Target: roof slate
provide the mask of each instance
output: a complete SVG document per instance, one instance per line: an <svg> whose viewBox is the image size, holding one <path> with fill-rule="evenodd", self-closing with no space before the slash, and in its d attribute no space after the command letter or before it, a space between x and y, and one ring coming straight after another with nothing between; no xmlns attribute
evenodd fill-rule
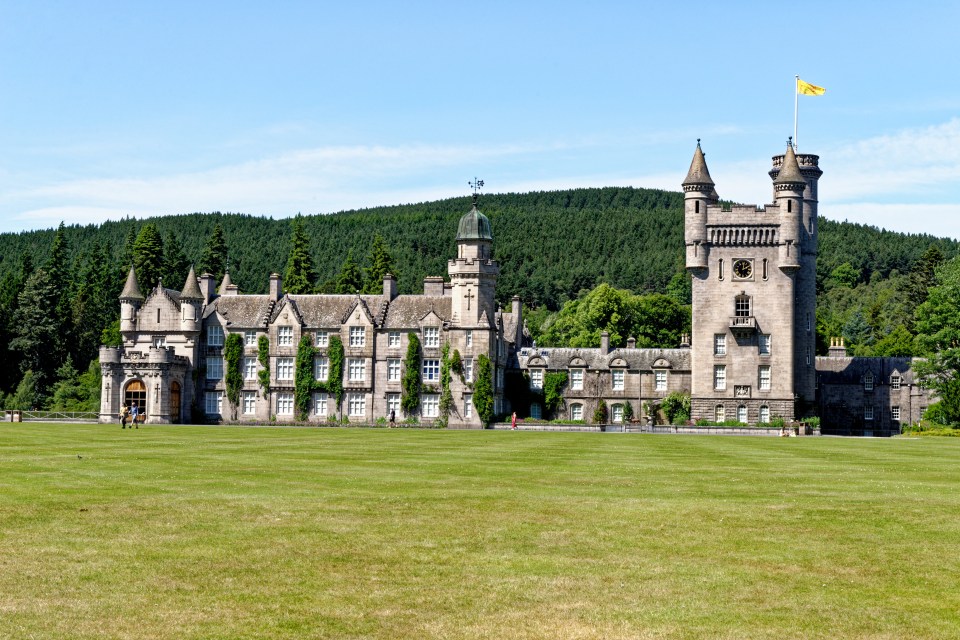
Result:
<svg viewBox="0 0 960 640"><path fill-rule="evenodd" d="M432 311L436 313L445 323L452 319L452 299L448 296L404 295L394 299L388 307L383 327L390 328L415 328L419 327L420 320Z"/></svg>
<svg viewBox="0 0 960 640"><path fill-rule="evenodd" d="M226 319L228 324L237 327L244 327L255 328L264 326L275 304L274 300L268 295L244 295L242 296L220 296L214 299L206 308L203 314L205 318L215 311L219 313Z"/></svg>

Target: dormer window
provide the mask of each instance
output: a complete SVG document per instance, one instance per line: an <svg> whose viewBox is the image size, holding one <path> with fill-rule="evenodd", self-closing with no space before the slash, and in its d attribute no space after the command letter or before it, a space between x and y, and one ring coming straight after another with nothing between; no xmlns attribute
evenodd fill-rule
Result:
<svg viewBox="0 0 960 640"><path fill-rule="evenodd" d="M316 331L316 347L329 347L329 335L327 331Z"/></svg>
<svg viewBox="0 0 960 640"><path fill-rule="evenodd" d="M292 326L280 326L278 329L277 336L278 346L293 346L293 330Z"/></svg>
<svg viewBox="0 0 960 640"><path fill-rule="evenodd" d="M867 372L864 378L864 391L872 391L874 387L874 378L871 372Z"/></svg>
<svg viewBox="0 0 960 640"><path fill-rule="evenodd" d="M365 327L353 326L349 328L349 347L365 347Z"/></svg>
<svg viewBox="0 0 960 640"><path fill-rule="evenodd" d="M902 378L897 374L891 375L890 385L891 383L891 389L895 390L899 390L902 382Z"/></svg>
<svg viewBox="0 0 960 640"><path fill-rule="evenodd" d="M207 346L223 346L224 340L224 335L223 328L217 324L212 326L208 326L207 331Z"/></svg>
<svg viewBox="0 0 960 640"><path fill-rule="evenodd" d="M439 329L438 327L423 327L423 337L424 347L429 348L437 348L440 346Z"/></svg>

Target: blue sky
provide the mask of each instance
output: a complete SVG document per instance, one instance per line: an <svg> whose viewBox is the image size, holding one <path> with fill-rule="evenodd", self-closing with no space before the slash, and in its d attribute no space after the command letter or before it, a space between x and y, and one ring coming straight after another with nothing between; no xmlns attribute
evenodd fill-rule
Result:
<svg viewBox="0 0 960 640"><path fill-rule="evenodd" d="M747 203L770 201L769 164L793 132L794 75L826 88L826 96L800 98L799 151L821 155L821 215L906 231L960 237L960 85L955 42L960 3L726 2L645 3L639 2L407 2L57 2L0 0L0 233L111 219L218 210L283 217L464 195L473 176L485 179L488 193L618 185L679 189L699 137L721 197Z"/></svg>

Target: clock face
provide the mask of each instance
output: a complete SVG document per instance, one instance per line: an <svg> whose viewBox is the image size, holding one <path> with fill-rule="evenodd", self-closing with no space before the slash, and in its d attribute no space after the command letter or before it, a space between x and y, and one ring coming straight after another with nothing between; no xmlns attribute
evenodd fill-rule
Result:
<svg viewBox="0 0 960 640"><path fill-rule="evenodd" d="M735 277L743 279L750 278L752 275L752 263L748 260L737 260L733 266L733 272Z"/></svg>

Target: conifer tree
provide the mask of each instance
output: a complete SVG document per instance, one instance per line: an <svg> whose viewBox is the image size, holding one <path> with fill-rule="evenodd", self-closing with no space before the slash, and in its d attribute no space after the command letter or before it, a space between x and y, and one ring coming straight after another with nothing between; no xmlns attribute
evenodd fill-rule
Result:
<svg viewBox="0 0 960 640"><path fill-rule="evenodd" d="M162 273L163 281L167 286L177 289L181 288L184 284L189 271L190 262L185 254L181 243L177 236L173 233L168 233L163 242L164 264Z"/></svg>
<svg viewBox="0 0 960 640"><path fill-rule="evenodd" d="M24 373L28 370L33 371L39 392L43 394L52 380L52 375L59 365L54 356L56 347L61 341L61 327L49 311L50 306L56 295L56 289L45 269L37 269L28 279L18 297L19 306L14 315L14 326L15 336L8 347L22 354L21 369Z"/></svg>
<svg viewBox="0 0 960 640"><path fill-rule="evenodd" d="M352 294L361 291L363 287L363 280L361 271L354 259L352 253L350 249L337 277L336 290L337 294Z"/></svg>
<svg viewBox="0 0 960 640"><path fill-rule="evenodd" d="M374 238L370 253L368 259L370 266L367 272L366 284L364 289L364 293L369 294L377 294L382 292L384 276L389 272L395 276L393 260L381 235L377 233Z"/></svg>
<svg viewBox="0 0 960 640"><path fill-rule="evenodd" d="M120 257L119 271L124 278L130 267L133 263L133 251L137 236L137 229L135 225L131 225L128 229Z"/></svg>
<svg viewBox="0 0 960 640"><path fill-rule="evenodd" d="M133 250L133 264L136 270L138 280L147 291L156 286L162 275L164 268L163 241L156 227L152 222L143 226L134 243Z"/></svg>
<svg viewBox="0 0 960 640"><path fill-rule="evenodd" d="M302 216L298 214L292 221L291 246L283 281L284 289L290 294L308 294L313 293L315 288L316 274L311 256L309 239L303 228Z"/></svg>
<svg viewBox="0 0 960 640"><path fill-rule="evenodd" d="M218 223L214 227L213 231L207 242L199 264L200 269L200 273L209 273L214 276L216 281L222 280L226 267L228 252L228 248L225 239L222 224Z"/></svg>

